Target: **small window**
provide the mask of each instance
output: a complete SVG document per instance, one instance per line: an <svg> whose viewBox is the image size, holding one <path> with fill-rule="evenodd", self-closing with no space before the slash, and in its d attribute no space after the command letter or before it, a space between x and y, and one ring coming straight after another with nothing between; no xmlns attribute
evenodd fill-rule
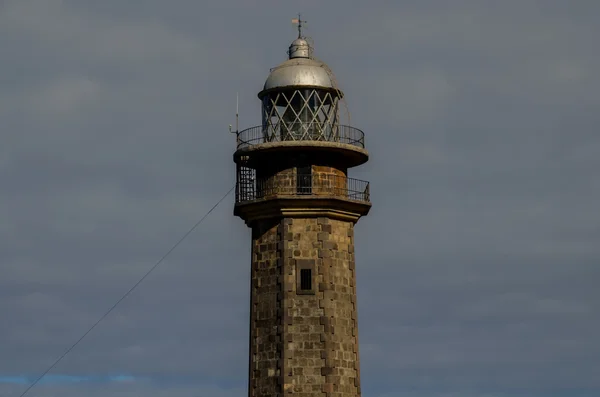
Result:
<svg viewBox="0 0 600 397"><path fill-rule="evenodd" d="M312 274L311 269L301 269L300 272L300 289L304 291L308 291L312 290Z"/></svg>

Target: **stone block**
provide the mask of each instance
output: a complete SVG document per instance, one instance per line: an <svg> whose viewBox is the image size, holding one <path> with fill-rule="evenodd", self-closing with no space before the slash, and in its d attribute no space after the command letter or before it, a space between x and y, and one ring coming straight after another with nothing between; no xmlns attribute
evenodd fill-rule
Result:
<svg viewBox="0 0 600 397"><path fill-rule="evenodd" d="M286 325L293 325L294 323L294 318L288 314L286 312L283 317L283 323Z"/></svg>
<svg viewBox="0 0 600 397"><path fill-rule="evenodd" d="M333 393L333 384L329 383L326 383L322 385L322 389L321 389L323 393Z"/></svg>
<svg viewBox="0 0 600 397"><path fill-rule="evenodd" d="M295 262L296 266L300 268L310 268L315 266L316 264L316 260L314 259L296 259Z"/></svg>
<svg viewBox="0 0 600 397"><path fill-rule="evenodd" d="M322 259L331 258L332 256L332 254L330 250L323 249L319 249L318 252L319 259L320 258L324 258Z"/></svg>
<svg viewBox="0 0 600 397"><path fill-rule="evenodd" d="M330 300L326 299L320 299L319 302L319 307L322 309L334 308L332 307L334 306Z"/></svg>
<svg viewBox="0 0 600 397"><path fill-rule="evenodd" d="M333 233L332 225L324 225L326 224L322 225L321 230L323 232L329 233Z"/></svg>
<svg viewBox="0 0 600 397"><path fill-rule="evenodd" d="M323 244L323 249L326 250L337 250L338 248L338 244L334 242L328 241L324 241Z"/></svg>
<svg viewBox="0 0 600 397"><path fill-rule="evenodd" d="M319 232L317 235L317 239L320 241L328 241L330 236L330 233L326 232Z"/></svg>
<svg viewBox="0 0 600 397"><path fill-rule="evenodd" d="M323 267L328 268L332 267L335 265L335 261L333 258L327 257L328 258L323 258L322 261Z"/></svg>

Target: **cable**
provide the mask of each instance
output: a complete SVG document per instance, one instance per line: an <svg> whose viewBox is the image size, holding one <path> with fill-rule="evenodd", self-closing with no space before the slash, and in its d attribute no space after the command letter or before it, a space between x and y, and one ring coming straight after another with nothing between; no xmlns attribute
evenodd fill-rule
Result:
<svg viewBox="0 0 600 397"><path fill-rule="evenodd" d="M72 350L101 322L130 294L143 282L145 278L151 274L185 239L189 236L218 205L234 190L235 185L190 229L151 267L112 307L105 313L74 343L50 366L33 382L29 386L19 397L23 397L46 375Z"/></svg>

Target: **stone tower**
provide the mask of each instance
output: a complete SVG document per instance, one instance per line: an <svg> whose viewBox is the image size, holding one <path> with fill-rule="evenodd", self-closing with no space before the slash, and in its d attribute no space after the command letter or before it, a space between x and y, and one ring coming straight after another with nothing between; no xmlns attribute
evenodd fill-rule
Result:
<svg viewBox="0 0 600 397"><path fill-rule="evenodd" d="M362 131L342 123L338 106L343 96L330 69L314 57L312 47L299 29L299 36L289 47L289 59L272 70L258 96L262 103L262 125L237 132L237 149L234 155L237 172L236 200L234 214L242 218L252 231L249 386L249 397L354 397L361 396L358 342L356 285L353 225L371 208L368 182L348 177L348 169L365 163L368 159Z"/></svg>

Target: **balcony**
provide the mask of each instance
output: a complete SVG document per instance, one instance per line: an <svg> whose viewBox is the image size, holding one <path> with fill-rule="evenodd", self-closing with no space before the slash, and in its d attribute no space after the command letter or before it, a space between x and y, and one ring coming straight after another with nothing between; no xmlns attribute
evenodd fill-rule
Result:
<svg viewBox="0 0 600 397"><path fill-rule="evenodd" d="M304 175L288 174L279 174L269 178L256 180L253 173L240 176L236 185L236 204L246 204L254 201L285 198L308 199L312 198L325 199L339 199L348 200L365 204L370 204L369 182L337 175L327 174Z"/></svg>
<svg viewBox="0 0 600 397"><path fill-rule="evenodd" d="M359 129L350 126L335 124L325 124L316 122L312 123L286 123L280 122L275 126L269 125L252 127L241 131L237 133L237 150L242 149L261 144L279 142L300 142L305 141L337 143L351 145L361 149L365 149L364 132Z"/></svg>

